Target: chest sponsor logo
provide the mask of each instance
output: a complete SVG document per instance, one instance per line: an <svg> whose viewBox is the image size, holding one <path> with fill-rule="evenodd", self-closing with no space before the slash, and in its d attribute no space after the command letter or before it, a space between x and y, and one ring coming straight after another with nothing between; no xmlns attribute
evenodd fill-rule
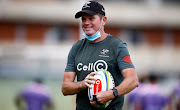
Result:
<svg viewBox="0 0 180 110"><path fill-rule="evenodd" d="M90 63L87 65L82 64L84 63L78 63L77 68L78 71L83 71L81 70L86 71L94 71L95 72L101 69L103 69L107 70L108 68L108 67L107 63L103 60L98 60L94 63Z"/></svg>
<svg viewBox="0 0 180 110"><path fill-rule="evenodd" d="M109 50L107 49L102 49L102 51L101 51L99 56L102 57L110 57L106 54L109 53Z"/></svg>

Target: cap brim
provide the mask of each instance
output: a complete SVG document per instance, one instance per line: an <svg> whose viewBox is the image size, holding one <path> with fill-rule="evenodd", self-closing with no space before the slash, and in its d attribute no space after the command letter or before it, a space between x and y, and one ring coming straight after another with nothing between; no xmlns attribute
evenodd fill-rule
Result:
<svg viewBox="0 0 180 110"><path fill-rule="evenodd" d="M75 14L75 17L76 19L81 17L83 13L86 13L91 15L95 15L97 13L89 10L83 10L78 12Z"/></svg>

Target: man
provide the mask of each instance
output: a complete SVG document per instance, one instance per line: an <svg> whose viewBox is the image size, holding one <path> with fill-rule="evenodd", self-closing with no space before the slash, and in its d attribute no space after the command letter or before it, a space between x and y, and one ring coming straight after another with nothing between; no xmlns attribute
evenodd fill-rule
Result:
<svg viewBox="0 0 180 110"><path fill-rule="evenodd" d="M22 88L24 89L20 91L16 97L15 101L16 107L17 105L18 110L53 110L53 104L50 93L49 89L44 85L42 79L38 78L36 78L33 83L28 84L25 88ZM25 102L25 107L24 105Z"/></svg>
<svg viewBox="0 0 180 110"><path fill-rule="evenodd" d="M99 103L103 104L111 100L112 100L111 104L103 110L122 110L124 99L124 95L132 90L138 86L138 79L133 65L131 61L130 56L128 52L126 44L117 38L112 36L109 34L105 33L104 28L105 23L106 25L107 18L105 15L105 10L102 5L95 1L87 1L82 8L82 10L76 13L75 18L80 18L81 16L82 22L83 35L86 39L83 39L74 44L69 53L68 58L67 65L65 70L64 75L62 86L62 92L65 96L70 95L77 94L76 103L76 110L97 110L93 107ZM105 91L100 92L96 94L97 102L92 99L90 101L88 98L88 88L91 88L90 84L94 84L96 79L92 76L96 74L98 69L105 69L111 73L115 81L115 86L116 86L113 90ZM76 75L77 77L77 82L74 82Z"/></svg>

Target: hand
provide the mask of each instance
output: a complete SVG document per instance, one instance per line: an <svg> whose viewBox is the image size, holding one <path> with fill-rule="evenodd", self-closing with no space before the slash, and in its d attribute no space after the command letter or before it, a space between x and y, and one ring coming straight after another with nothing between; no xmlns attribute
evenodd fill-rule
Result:
<svg viewBox="0 0 180 110"><path fill-rule="evenodd" d="M93 96L90 100L91 105L95 106L99 107L97 106L104 105L100 103L97 101L97 99L96 95L93 95Z"/></svg>
<svg viewBox="0 0 180 110"><path fill-rule="evenodd" d="M96 79L97 80L95 77L92 76L99 73L95 72L91 72L91 73L87 75L85 79L83 80L83 84L85 87L89 87L91 90L91 87L92 89L91 84L95 84Z"/></svg>
<svg viewBox="0 0 180 110"><path fill-rule="evenodd" d="M114 95L113 97L113 91L111 90L107 91L102 91L96 94L97 101L101 104L104 104L110 100L113 99ZM92 99L90 99L90 101L91 105L96 106L98 106L97 102Z"/></svg>
<svg viewBox="0 0 180 110"><path fill-rule="evenodd" d="M93 98L90 99L90 104L94 106L99 106L99 104L97 104L97 102L93 100Z"/></svg>

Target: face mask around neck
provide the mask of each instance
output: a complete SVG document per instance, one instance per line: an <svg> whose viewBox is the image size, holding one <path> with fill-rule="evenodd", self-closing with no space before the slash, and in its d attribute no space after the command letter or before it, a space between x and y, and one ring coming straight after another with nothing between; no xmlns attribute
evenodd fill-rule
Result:
<svg viewBox="0 0 180 110"><path fill-rule="evenodd" d="M93 41L99 38L100 37L101 37L100 31L97 31L94 35L90 36L88 36L84 33L86 32L83 32L83 36L90 41Z"/></svg>

